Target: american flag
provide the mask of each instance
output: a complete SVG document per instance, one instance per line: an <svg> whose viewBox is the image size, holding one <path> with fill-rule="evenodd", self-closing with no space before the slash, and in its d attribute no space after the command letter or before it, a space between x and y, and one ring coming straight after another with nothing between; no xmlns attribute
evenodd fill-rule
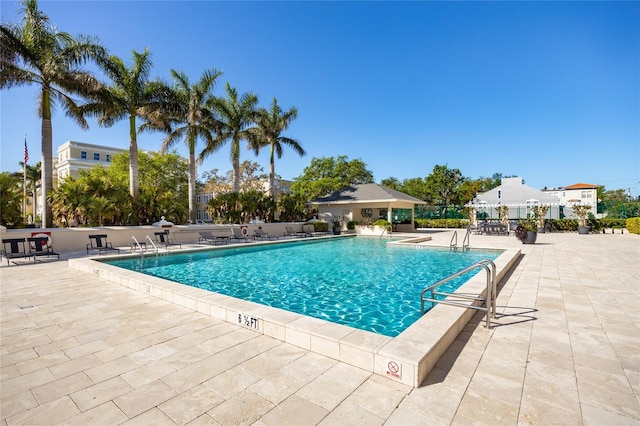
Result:
<svg viewBox="0 0 640 426"><path fill-rule="evenodd" d="M24 150L24 163L26 164L28 162L29 158L28 150L27 145L26 139L25 137Z"/></svg>

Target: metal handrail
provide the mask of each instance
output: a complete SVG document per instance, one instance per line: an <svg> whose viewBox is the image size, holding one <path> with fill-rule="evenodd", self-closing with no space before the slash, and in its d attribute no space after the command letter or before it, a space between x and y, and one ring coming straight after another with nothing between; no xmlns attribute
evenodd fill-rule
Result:
<svg viewBox="0 0 640 426"><path fill-rule="evenodd" d="M154 242L149 236L150 235L146 235L146 240L154 249L157 255L159 251L157 246L156 246Z"/></svg>
<svg viewBox="0 0 640 426"><path fill-rule="evenodd" d="M469 225L467 228L467 229L463 242L462 247L463 245L463 251L468 250L469 250L470 242L470 237L471 229Z"/></svg>
<svg viewBox="0 0 640 426"><path fill-rule="evenodd" d="M452 238L450 242L450 250L457 250L457 231L454 231Z"/></svg>
<svg viewBox="0 0 640 426"><path fill-rule="evenodd" d="M490 318L496 316L496 282L495 284L496 268L494 262L488 259L483 259L466 268L459 271L423 289L421 293L421 313L423 316L425 312L424 303L429 301L433 307L437 303L485 311L487 313L485 327L490 329ZM455 293L439 292L434 289L455 278L480 267L484 269L487 273L486 286L486 297L479 297ZM449 300L439 300L435 299L435 295L443 295L455 299L471 300L471 303L466 303ZM478 306L471 304L476 301L484 302L485 306ZM431 292L431 297L426 299L425 295L427 292Z"/></svg>
<svg viewBox="0 0 640 426"><path fill-rule="evenodd" d="M132 254L135 250L135 247L137 247L140 251L142 255L144 253L144 251L142 248L142 247L138 241L135 237L136 236L132 236L131 239L131 250Z"/></svg>

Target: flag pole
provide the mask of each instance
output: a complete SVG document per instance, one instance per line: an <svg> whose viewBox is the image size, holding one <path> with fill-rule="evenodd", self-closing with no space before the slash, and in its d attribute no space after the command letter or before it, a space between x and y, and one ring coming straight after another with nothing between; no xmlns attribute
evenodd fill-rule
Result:
<svg viewBox="0 0 640 426"><path fill-rule="evenodd" d="M24 220L27 221L26 204L26 167L28 159L27 140L27 136L25 133L25 141L23 169L23 212Z"/></svg>

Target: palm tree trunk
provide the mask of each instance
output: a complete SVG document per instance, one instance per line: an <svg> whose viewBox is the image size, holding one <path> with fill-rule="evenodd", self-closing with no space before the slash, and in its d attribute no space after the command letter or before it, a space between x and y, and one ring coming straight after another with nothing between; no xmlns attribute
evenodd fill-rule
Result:
<svg viewBox="0 0 640 426"><path fill-rule="evenodd" d="M233 143L234 145L232 149L233 160L234 180L234 193L240 193L240 171L239 140L234 140Z"/></svg>
<svg viewBox="0 0 640 426"><path fill-rule="evenodd" d="M45 88L42 95L42 119L41 140L42 157L41 182L44 201L44 205L42 217L42 228L50 228L53 224L52 220L53 216L52 211L52 207L47 197L53 190L53 184L52 179L53 175L52 152L52 128L49 90Z"/></svg>
<svg viewBox="0 0 640 426"><path fill-rule="evenodd" d="M131 114L130 117L130 184L130 194L134 202L137 198L138 194L138 152L136 136L135 115Z"/></svg>
<svg viewBox="0 0 640 426"><path fill-rule="evenodd" d="M189 194L189 215L191 223L195 224L197 219L196 192L196 169L195 148L193 143L190 150L189 163L188 190Z"/></svg>
<svg viewBox="0 0 640 426"><path fill-rule="evenodd" d="M274 156L275 152L275 148L274 144L271 144L270 161L270 165L269 186L270 184L269 191L271 196L275 199L276 195L275 186L275 160Z"/></svg>

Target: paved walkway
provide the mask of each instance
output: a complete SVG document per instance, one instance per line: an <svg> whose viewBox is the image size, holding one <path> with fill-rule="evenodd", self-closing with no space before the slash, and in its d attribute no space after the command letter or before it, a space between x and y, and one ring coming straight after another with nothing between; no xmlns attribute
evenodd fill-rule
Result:
<svg viewBox="0 0 640 426"><path fill-rule="evenodd" d="M540 234L536 245L524 246L513 237L472 236L471 247L508 246L522 248L523 258L499 291L498 303L500 315L491 331L480 326L480 313L463 331L419 389L415 389L279 341L68 268L65 261L0 268L1 291L0 404L1 425L77 424L82 425L205 425L447 425L451 424L522 425L640 425L640 236L625 234L579 236L579 234ZM448 245L452 231L433 233L434 243Z"/></svg>

